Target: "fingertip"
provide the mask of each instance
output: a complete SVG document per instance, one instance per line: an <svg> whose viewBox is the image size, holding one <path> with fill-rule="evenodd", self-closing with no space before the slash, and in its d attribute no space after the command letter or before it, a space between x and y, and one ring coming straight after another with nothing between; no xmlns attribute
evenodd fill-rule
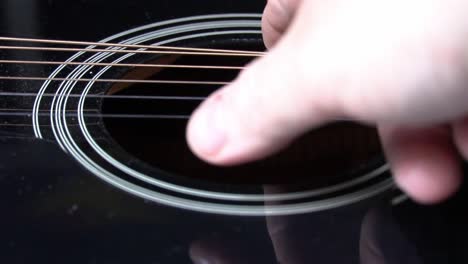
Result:
<svg viewBox="0 0 468 264"><path fill-rule="evenodd" d="M229 166L260 159L275 153L285 146L306 129L309 123L294 121L299 118L305 119L305 113L296 114L298 107L292 103L293 91L285 91L285 86L276 81L279 74L264 61L257 60L241 73L235 81L217 91L202 103L192 115L187 125L186 136L189 147L196 156L209 163L222 166ZM312 113L307 113L307 118L312 120ZM269 54L269 60L277 60L277 58L271 59ZM282 76L284 80L288 76ZM317 123L319 118L314 119ZM290 124L301 124L295 126Z"/></svg>
<svg viewBox="0 0 468 264"><path fill-rule="evenodd" d="M208 163L219 166L226 166L237 165L242 163L256 160L265 157L276 150L277 142L266 141L265 138L253 131L260 124L246 125L244 124L251 122L252 114L248 115L248 112L256 111L252 104L246 104L249 106L238 107L251 99L239 99L239 86L238 82L234 82L229 85L222 88L207 98L196 110L192 115L188 123L186 133L186 137L189 148L200 159ZM248 109L240 112L239 108Z"/></svg>
<svg viewBox="0 0 468 264"><path fill-rule="evenodd" d="M462 175L459 158L451 141L451 137L450 133L446 133L445 128L419 129L412 129L398 128L396 129L381 129L381 135L386 155L392 169L397 185L414 200L423 204L433 204L443 201L448 198L456 192L460 186L462 181Z"/></svg>
<svg viewBox="0 0 468 264"><path fill-rule="evenodd" d="M461 174L459 168L459 164L452 159L438 155L442 159L430 165L427 163L414 164L406 166L401 165L399 168L394 171L394 176L398 186L410 196L415 201L422 204L433 204L441 202L447 199L455 193L461 184L462 180Z"/></svg>
<svg viewBox="0 0 468 264"><path fill-rule="evenodd" d="M207 100L200 105L192 115L188 123L186 133L186 137L188 145L191 151L201 159L210 163L218 163L218 156L226 142L226 133L225 128L222 123L222 110L220 105L224 95L219 91L210 96Z"/></svg>
<svg viewBox="0 0 468 264"><path fill-rule="evenodd" d="M208 98L194 113L188 124L186 136L190 148L198 157L207 162L215 165L228 166L258 160L273 154L284 148L296 138L308 130L321 125L334 116L337 102L336 95L323 87L324 81L319 73L311 77L305 74L299 56L293 54L300 53L293 38L288 37L265 55L255 60L246 67L233 82ZM223 94L220 100L215 100L219 94Z"/></svg>

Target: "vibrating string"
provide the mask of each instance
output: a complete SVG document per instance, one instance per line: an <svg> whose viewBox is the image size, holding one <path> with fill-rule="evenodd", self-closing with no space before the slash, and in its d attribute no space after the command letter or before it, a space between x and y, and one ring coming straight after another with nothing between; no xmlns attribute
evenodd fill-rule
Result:
<svg viewBox="0 0 468 264"><path fill-rule="evenodd" d="M238 50L216 49L201 48L183 47L166 46L156 45L146 45L128 44L114 43L92 42L78 41L56 40L44 39L22 38L4 37L0 37L0 41L7 41L36 43L55 44L71 45L86 46L91 46L114 47L128 48L147 49L163 49L167 50L190 51L205 52L228 53L241 54L264 55L266 52L248 51Z"/></svg>
<svg viewBox="0 0 468 264"><path fill-rule="evenodd" d="M141 64L119 63L104 63L82 62L72 62L50 61L43 61L21 60L0 60L0 64L23 64L54 65L67 65L80 66L84 65L89 66L101 66L124 67L131 67L154 68L172 68L193 69L197 69L230 70L241 70L245 68L240 66L222 66L200 65L190 65L168 64Z"/></svg>
<svg viewBox="0 0 468 264"><path fill-rule="evenodd" d="M168 55L225 56L259 57L265 54L264 52L245 51L233 50L178 47L147 45L134 45L115 43L109 43L74 41L22 38L0 37L0 41L69 45L84 45L93 47L81 48L55 47L8 46L0 46L0 49L9 50L43 51L66 52L89 52L122 53L131 54L135 53ZM117 63L60 61L17 60L0 60L1 64L33 64L44 65L101 66L124 67L170 68L195 69L226 70L240 70L244 68L239 66L199 65L153 64ZM31 76L0 76L0 80L19 81L52 81L124 83L165 84L194 85L211 85L220 86L228 84L228 82L212 81L158 80L124 79L103 79L81 78L67 78ZM86 98L129 99L146 100L179 100L202 101L206 97L186 96L167 96L145 95L102 95L90 94ZM85 109L87 117L112 118L177 119L188 119L190 115L126 114L115 114L89 113L94 110ZM31 117L31 109L0 109L0 116L20 116ZM31 93L0 92L0 96L11 96L36 97L37 94ZM40 110L38 116L50 116L52 110ZM77 117L78 113L68 111L64 114L68 117ZM43 97L59 97L65 95L48 94L44 94ZM81 98L83 95L75 94L71 94L66 97L75 98L73 97ZM97 48L95 47L105 47L108 49Z"/></svg>
<svg viewBox="0 0 468 264"><path fill-rule="evenodd" d="M0 76L0 80L8 80L31 81L62 81L85 82L92 82L115 83L132 83L155 84L175 84L198 85L225 85L230 82L210 81L192 81L170 80L152 80L130 79L102 79L80 78L61 78L55 77L51 78L47 77L41 77L19 76Z"/></svg>
<svg viewBox="0 0 468 264"><path fill-rule="evenodd" d="M188 120L190 117L190 115L162 115L140 114L99 114L88 113L84 115L87 118L94 118L125 119L142 119L165 120ZM0 117L25 117L30 118L32 115L30 111L28 112L0 112ZM7 123L0 123L0 127L15 127L34 126L29 123L25 124ZM50 113L43 113L39 112L37 116L44 117L50 117ZM66 117L78 117L78 113L66 113ZM52 125L46 124L40 126L50 126Z"/></svg>
<svg viewBox="0 0 468 264"><path fill-rule="evenodd" d="M154 114L104 114L96 113L94 114L90 113L83 116L88 117L101 118L124 119L176 119L183 120L189 119L190 115L174 115L160 114L162 115ZM7 117L31 117L33 113L24 111L25 112L0 112L0 116ZM78 113L68 112L66 114L67 117L78 117L79 115ZM38 114L39 116L50 117L50 113L39 112Z"/></svg>
<svg viewBox="0 0 468 264"><path fill-rule="evenodd" d="M201 101L207 98L206 97L198 96L162 96L156 95L158 96L150 95L130 95L108 94L88 94L85 98L91 98L114 99L122 99L157 100L186 100ZM7 96L30 97L36 97L37 95L36 93L12 92L0 92L0 96ZM80 94L71 94L66 96L62 95L50 94L45 93L42 97L61 97L76 98L80 98L83 96Z"/></svg>
<svg viewBox="0 0 468 264"><path fill-rule="evenodd" d="M118 99L151 100L159 100L194 101L203 101L207 97L197 96L164 96L142 95L119 95L91 94L86 96L86 98ZM86 113L84 117L90 117L117 118L130 119L128 118L149 119L188 119L190 115L186 115L144 114L102 114L96 113L92 114ZM31 116L31 109L9 108L0 108L0 116ZM0 92L0 96L36 97L35 93ZM83 96L79 94L71 94L66 96L62 95L48 94L44 94L43 97L57 97L80 98ZM51 110L41 109L43 110L39 110L39 116L50 116ZM77 117L77 113L71 112L71 110L67 110L65 114L68 117ZM98 112L98 109L84 109L83 112Z"/></svg>
<svg viewBox="0 0 468 264"><path fill-rule="evenodd" d="M214 49L186 48L162 46L130 45L107 43L49 40L39 39L17 38L0 37L0 40L9 41L18 41L63 44L80 45L99 45L111 47L120 47L147 48L158 49L162 48L184 50L182 51L134 50L123 49L119 50L100 49L62 48L38 47L16 46L0 46L0 49L33 50L66 51L99 52L108 52L113 53L120 52L129 54L136 53L163 54L205 55L220 56L246 56L253 57L262 56L264 52L254 52ZM64 65L83 66L81 65L96 66L129 67L171 68L196 69L238 70L242 69L245 67L235 66L203 65L188 65L166 64L132 64L128 63L78 62L56 61L10 60L0 60L1 64L19 64ZM164 80L139 80L133 79L129 80L121 79L94 79L93 82L114 82L137 83L181 84L225 85L227 82L199 81L186 81ZM59 81L91 81L91 79L50 78L33 76L27 76L23 77L15 76L0 76L0 80Z"/></svg>
<svg viewBox="0 0 468 264"><path fill-rule="evenodd" d="M165 55L192 55L215 56L221 56L244 57L256 57L260 56L256 54L238 53L210 52L201 52L171 51L149 50L138 50L116 49L88 49L78 48L44 47L16 46L0 46L0 49L9 50L15 50L38 51L43 51L78 52L101 53L114 53L137 54L142 54Z"/></svg>
<svg viewBox="0 0 468 264"><path fill-rule="evenodd" d="M163 100L188 101L203 101L207 97L199 96L170 96L148 95L136 95L90 94L85 97L88 98L113 99L140 100L155 100L159 101ZM94 113L87 113L83 115L86 117L94 117L118 119L177 119L188 119L190 115L177 115L155 114L105 114L97 113L98 109L83 109L84 112L96 112ZM0 116L31 117L31 109L10 108L5 109L0 108ZM34 93L0 92L0 96L28 97L35 97L38 95ZM43 97L54 97L81 98L84 96L80 94L61 95L51 94L43 94ZM49 109L39 110L39 116L49 116L53 112ZM65 110L65 116L70 117L77 117L78 114L69 110Z"/></svg>
<svg viewBox="0 0 468 264"><path fill-rule="evenodd" d="M126 45L110 43L88 42L84 42L94 45L86 48L49 47L37 46L4 45L0 45L0 49L9 50L45 51L76 52L80 52L99 53L103 52L108 53L129 53L167 55L193 55L216 56L231 56L254 57L265 55L263 52L239 51L232 50L212 49L184 48L178 47L160 46L152 45L148 46L144 45ZM16 39L0 37L0 40L9 41L13 41L13 40L25 42L31 42L31 39ZM67 41L60 41L60 44L75 45L81 42ZM98 48L94 47L106 46L108 49ZM43 42L42 43L50 44L53 41Z"/></svg>

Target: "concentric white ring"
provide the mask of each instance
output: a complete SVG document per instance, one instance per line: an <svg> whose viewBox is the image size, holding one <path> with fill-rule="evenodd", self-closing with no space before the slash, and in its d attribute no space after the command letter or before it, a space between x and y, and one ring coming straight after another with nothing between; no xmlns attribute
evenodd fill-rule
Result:
<svg viewBox="0 0 468 264"><path fill-rule="evenodd" d="M222 201L251 202L275 202L300 199L329 193L345 189L370 180L388 171L388 166L384 165L369 173L351 181L323 189L282 194L254 195L216 192L181 186L160 180L133 169L117 160L104 150L94 139L90 133L85 121L84 110L85 101L96 80L112 67L108 66L96 72L81 93L77 109L79 126L83 137L95 153L108 163L123 173L163 189L189 196L219 200L219 203L192 200L156 192L131 183L105 169L87 155L80 147L71 134L67 123L66 112L68 99L78 81L63 81L55 92L55 96L52 102L50 121L53 125L53 133L59 145L87 169L100 178L121 189L146 199L181 208L213 213L244 215L270 215L300 213L310 212L333 208L353 203L376 195L394 187L393 181L388 179L355 192L324 200L284 205L234 205ZM119 39L132 36L118 42L122 44L137 44L150 42L157 46L179 41L217 35L248 34L261 34L260 27L260 14L222 14L218 15L201 16L179 19L148 25L120 33L105 39L100 42L114 42ZM38 116L41 99L51 82L47 81L42 86L34 106L33 117L34 130L37 137L42 138ZM85 62L100 62L113 55L112 50L125 49L118 47L108 47L109 52L100 52L89 57ZM83 65L76 68L66 76L70 79L80 79L92 69L92 65ZM60 74L66 65L61 65L48 77L53 78ZM116 63L124 60L135 54L125 54L112 62ZM83 51L72 56L67 62L75 60L87 52ZM172 35L176 36L172 38L164 39ZM86 49L92 49L96 46L91 46Z"/></svg>

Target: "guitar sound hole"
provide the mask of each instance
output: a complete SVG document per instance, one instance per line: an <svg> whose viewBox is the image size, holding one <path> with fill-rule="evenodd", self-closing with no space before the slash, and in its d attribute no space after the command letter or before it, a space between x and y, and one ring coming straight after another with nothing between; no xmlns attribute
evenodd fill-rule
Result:
<svg viewBox="0 0 468 264"><path fill-rule="evenodd" d="M187 120L175 119L104 119L105 125L112 138L127 152L137 159L157 168L182 177L218 183L241 184L306 184L312 188L319 188L332 185L358 177L382 165L382 155L378 137L374 129L347 122L332 124L306 134L286 149L277 154L266 159L239 166L225 167L212 166L200 160L191 153L185 141L185 132ZM103 104L103 113L108 114L121 114L189 115L201 102L194 100L144 100L106 99ZM121 78L135 78L160 80L201 81L230 81L239 73L232 70L152 69L135 68L125 73ZM167 84L136 84L125 86L117 84L109 90L109 94L153 96L207 96L219 87L211 85ZM237 57L195 56L168 56L147 61L146 63L163 63L205 65L244 66L250 59ZM225 43L214 48L262 50L257 41L251 42L245 41L240 43Z"/></svg>

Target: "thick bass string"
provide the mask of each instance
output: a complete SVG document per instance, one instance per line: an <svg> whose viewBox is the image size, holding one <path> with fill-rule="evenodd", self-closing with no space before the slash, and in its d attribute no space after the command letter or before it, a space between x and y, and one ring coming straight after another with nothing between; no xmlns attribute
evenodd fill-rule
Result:
<svg viewBox="0 0 468 264"><path fill-rule="evenodd" d="M238 50L216 49L200 48L182 47L166 46L144 45L126 44L114 43L92 42L76 41L56 40L44 39L22 38L4 37L0 37L0 41L5 41L24 42L35 43L58 44L71 45L90 46L113 47L144 49L172 50L182 51L203 52L226 53L241 54L245 54L258 55L260 56L265 54L265 52L247 51Z"/></svg>

